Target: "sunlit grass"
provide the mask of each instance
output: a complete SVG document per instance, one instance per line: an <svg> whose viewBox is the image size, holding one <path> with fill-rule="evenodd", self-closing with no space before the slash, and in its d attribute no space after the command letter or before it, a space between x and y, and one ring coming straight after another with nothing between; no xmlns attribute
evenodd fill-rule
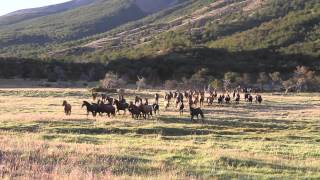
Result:
<svg viewBox="0 0 320 180"><path fill-rule="evenodd" d="M122 115L109 119L105 117L87 117L85 111L81 106L82 100L90 100L90 93L84 89L24 89L20 90L4 89L0 91L0 177L5 178L20 178L18 177L69 179L73 178L88 179L103 178L108 179L198 179L215 178L228 179L232 178L249 179L281 179L297 178L316 179L320 178L320 127L319 123L320 111L320 94L303 94L282 96L269 94L263 94L265 101L262 105L242 103L238 105L229 105L205 107L206 124L191 123L188 114L180 116L176 109L172 108L166 112L161 110L161 115L156 116L149 120L132 120L129 115ZM73 111L70 117L64 116L62 104L63 99L73 104ZM154 91L148 92L139 92L141 96L147 96L151 98ZM134 91L130 91L130 97L133 98Z"/></svg>

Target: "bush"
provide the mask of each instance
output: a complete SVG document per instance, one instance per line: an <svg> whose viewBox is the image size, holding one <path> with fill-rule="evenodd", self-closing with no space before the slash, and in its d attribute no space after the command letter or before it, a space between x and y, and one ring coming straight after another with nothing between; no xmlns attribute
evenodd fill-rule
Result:
<svg viewBox="0 0 320 180"><path fill-rule="evenodd" d="M176 89L178 85L178 82L175 80L166 80L164 84L164 88L168 90Z"/></svg>
<svg viewBox="0 0 320 180"><path fill-rule="evenodd" d="M100 81L100 86L103 88L109 89L112 88L118 88L125 87L127 83L123 78L119 78L119 76L118 75L111 72L108 73L107 72L104 79Z"/></svg>

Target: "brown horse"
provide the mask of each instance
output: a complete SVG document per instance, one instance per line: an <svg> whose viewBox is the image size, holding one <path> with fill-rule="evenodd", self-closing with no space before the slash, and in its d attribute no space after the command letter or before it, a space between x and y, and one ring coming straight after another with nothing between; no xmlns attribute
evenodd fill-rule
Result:
<svg viewBox="0 0 320 180"><path fill-rule="evenodd" d="M201 108L204 104L205 96L205 92L200 92L200 98L199 103L200 101L200 106Z"/></svg>
<svg viewBox="0 0 320 180"><path fill-rule="evenodd" d="M133 119L138 119L139 117L140 115L141 117L141 112L139 107L138 107L134 104L132 103L134 102L130 102L129 108L128 109L131 114Z"/></svg>
<svg viewBox="0 0 320 180"><path fill-rule="evenodd" d="M67 116L70 116L71 114L72 106L65 100L64 99L62 106L64 106L64 111Z"/></svg>
<svg viewBox="0 0 320 180"><path fill-rule="evenodd" d="M139 107L141 112L142 112L144 119L147 119L147 114L149 119L151 115L152 118L153 112L153 106L149 105L140 105Z"/></svg>
<svg viewBox="0 0 320 180"><path fill-rule="evenodd" d="M113 105L111 104L104 104L103 100L102 102L101 100L100 103L98 105L98 110L97 112L101 115L104 113L106 113L109 118L111 116L109 115L115 116L115 111L116 111Z"/></svg>
<svg viewBox="0 0 320 180"><path fill-rule="evenodd" d="M126 109L130 108L129 107L129 104L124 102L120 102L119 100L115 99L114 101L114 105L116 105L117 113L118 113L118 115L120 110L124 111L124 114L126 114Z"/></svg>
<svg viewBox="0 0 320 180"><path fill-rule="evenodd" d="M257 103L261 104L263 100L261 95L257 94L259 95L256 95L256 103Z"/></svg>
<svg viewBox="0 0 320 180"><path fill-rule="evenodd" d="M198 120L199 118L199 114L201 116L201 120L203 124L204 122L204 116L203 112L200 108L196 108L190 107L191 122L192 121L194 121L194 117L196 116Z"/></svg>
<svg viewBox="0 0 320 180"><path fill-rule="evenodd" d="M184 109L184 102L183 101L180 103L179 110L180 115L183 115Z"/></svg>

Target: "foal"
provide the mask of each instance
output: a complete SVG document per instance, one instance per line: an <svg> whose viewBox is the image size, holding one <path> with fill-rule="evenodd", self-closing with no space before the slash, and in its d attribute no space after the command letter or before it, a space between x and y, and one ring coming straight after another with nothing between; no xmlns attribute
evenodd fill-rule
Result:
<svg viewBox="0 0 320 180"><path fill-rule="evenodd" d="M67 116L70 116L71 114L72 106L65 100L64 99L62 106L64 106L64 111Z"/></svg>

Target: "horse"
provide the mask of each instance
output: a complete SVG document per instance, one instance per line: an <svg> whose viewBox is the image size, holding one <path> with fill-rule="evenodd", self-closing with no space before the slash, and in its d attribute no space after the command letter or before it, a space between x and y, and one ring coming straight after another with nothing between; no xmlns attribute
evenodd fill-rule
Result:
<svg viewBox="0 0 320 180"><path fill-rule="evenodd" d="M220 95L218 99L218 104L222 104L223 103L223 99L224 99L222 95Z"/></svg>
<svg viewBox="0 0 320 180"><path fill-rule="evenodd" d="M98 95L97 93L92 92L92 97L94 102L95 101Z"/></svg>
<svg viewBox="0 0 320 180"><path fill-rule="evenodd" d="M65 100L64 99L62 106L64 106L64 111L67 116L70 116L71 114L72 106Z"/></svg>
<svg viewBox="0 0 320 180"><path fill-rule="evenodd" d="M104 113L106 113L109 118L111 116L109 115L115 116L115 111L116 111L113 105L111 104L104 104L104 103L102 100L99 105L98 103L98 111L100 114L101 115Z"/></svg>
<svg viewBox="0 0 320 180"><path fill-rule="evenodd" d="M192 96L190 93L188 98L189 106L192 106L193 105L193 101Z"/></svg>
<svg viewBox="0 0 320 180"><path fill-rule="evenodd" d="M133 102L130 102L129 108L128 109L131 114L133 119L138 119L141 114L140 108L133 104Z"/></svg>
<svg viewBox="0 0 320 180"><path fill-rule="evenodd" d="M184 97L187 99L189 96L189 94L186 90L184 93Z"/></svg>
<svg viewBox="0 0 320 180"><path fill-rule="evenodd" d="M103 94L101 95L102 101L106 102L107 98L107 95L105 94Z"/></svg>
<svg viewBox="0 0 320 180"><path fill-rule="evenodd" d="M142 98L141 98L137 96L135 98L135 104L137 105L138 104L142 104Z"/></svg>
<svg viewBox="0 0 320 180"><path fill-rule="evenodd" d="M197 106L200 100L199 99L199 95L196 95L194 99L195 99L193 102L193 104Z"/></svg>
<svg viewBox="0 0 320 180"><path fill-rule="evenodd" d="M149 103L148 98L145 98L145 102L144 105L149 105Z"/></svg>
<svg viewBox="0 0 320 180"><path fill-rule="evenodd" d="M252 95L249 94L248 98L248 102L251 103L253 102L253 99Z"/></svg>
<svg viewBox="0 0 320 180"><path fill-rule="evenodd" d="M148 118L153 115L152 111L153 113L153 106L149 105L140 105L139 108L143 115L144 119L147 119L147 114L148 116Z"/></svg>
<svg viewBox="0 0 320 180"><path fill-rule="evenodd" d="M205 93L204 92L200 92L200 106L201 108L204 104L205 97Z"/></svg>
<svg viewBox="0 0 320 180"><path fill-rule="evenodd" d="M183 101L183 94L181 93L179 93L176 98L176 109L178 105L178 104Z"/></svg>
<svg viewBox="0 0 320 180"><path fill-rule="evenodd" d="M106 99L109 105L112 105L114 100L114 99L108 96L107 95Z"/></svg>
<svg viewBox="0 0 320 180"><path fill-rule="evenodd" d="M126 109L130 108L129 107L129 104L127 103L122 103L118 100L114 100L114 103L113 103L116 107L118 115L120 110L124 111L124 116L126 113Z"/></svg>
<svg viewBox="0 0 320 180"><path fill-rule="evenodd" d="M208 97L207 96L207 101L208 105L212 105L214 101L215 98L212 96Z"/></svg>
<svg viewBox="0 0 320 180"><path fill-rule="evenodd" d="M255 97L256 100L256 104L257 103L261 104L263 100L261 95L257 94L259 95L256 95L256 99Z"/></svg>
<svg viewBox="0 0 320 180"><path fill-rule="evenodd" d="M225 98L226 105L227 104L229 104L231 100L230 95L229 97L229 93Z"/></svg>
<svg viewBox="0 0 320 180"><path fill-rule="evenodd" d="M168 103L170 107L170 102L173 97L173 96L172 92L168 92L170 93L166 93L165 95L165 99Z"/></svg>
<svg viewBox="0 0 320 180"><path fill-rule="evenodd" d="M249 99L250 94L246 92L244 95L245 102L246 101L250 100Z"/></svg>
<svg viewBox="0 0 320 180"><path fill-rule="evenodd" d="M237 94L236 97L235 101L237 105L238 103L239 105L240 99L240 94Z"/></svg>
<svg viewBox="0 0 320 180"><path fill-rule="evenodd" d="M233 93L233 99L237 98L236 97L236 90L234 90Z"/></svg>
<svg viewBox="0 0 320 180"><path fill-rule="evenodd" d="M85 101L83 101L82 108L85 106L87 110L87 117L91 111L91 114L92 112L93 117L97 117L96 116L98 109L98 105L96 104L90 104L89 102Z"/></svg>
<svg viewBox="0 0 320 180"><path fill-rule="evenodd" d="M159 104L155 103L152 105L154 112L155 116L157 114L159 114Z"/></svg>
<svg viewBox="0 0 320 180"><path fill-rule="evenodd" d="M160 96L157 92L155 95L155 104L159 104L159 98Z"/></svg>
<svg viewBox="0 0 320 180"><path fill-rule="evenodd" d="M165 112L170 106L170 101L169 100L165 100L164 104L165 102Z"/></svg>
<svg viewBox="0 0 320 180"><path fill-rule="evenodd" d="M183 115L184 109L184 105L183 101L180 103L179 110L180 115Z"/></svg>
<svg viewBox="0 0 320 180"><path fill-rule="evenodd" d="M197 119L199 119L199 114L201 116L201 120L203 124L204 122L204 116L203 112L200 108L196 108L190 107L191 122L192 121L194 121L194 116L197 116Z"/></svg>

